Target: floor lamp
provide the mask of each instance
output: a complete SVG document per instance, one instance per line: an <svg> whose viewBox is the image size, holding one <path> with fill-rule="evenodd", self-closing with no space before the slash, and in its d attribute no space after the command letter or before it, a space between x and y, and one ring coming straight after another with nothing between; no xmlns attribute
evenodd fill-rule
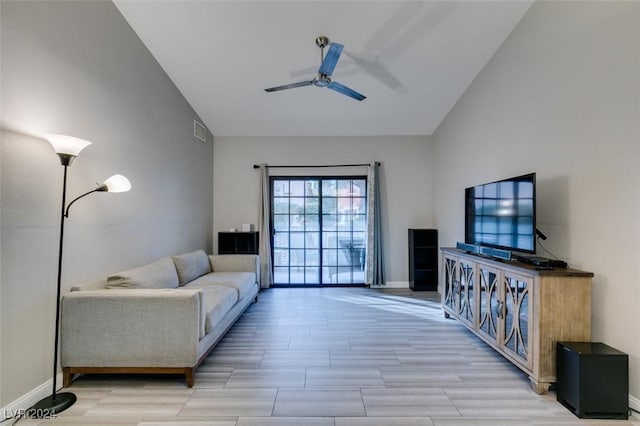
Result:
<svg viewBox="0 0 640 426"><path fill-rule="evenodd" d="M37 418L50 417L65 410L74 404L76 400L75 394L67 392L57 393L57 382L58 346L60 319L61 279L63 248L64 223L69 214L69 209L77 200L95 192L124 192L130 190L131 185L128 179L121 175L114 175L96 188L81 195L66 205L67 170L77 155L91 143L83 139L62 135L46 135L45 138L50 142L59 158L64 169L60 226L57 280L56 312L52 394L42 399L28 410L30 417Z"/></svg>

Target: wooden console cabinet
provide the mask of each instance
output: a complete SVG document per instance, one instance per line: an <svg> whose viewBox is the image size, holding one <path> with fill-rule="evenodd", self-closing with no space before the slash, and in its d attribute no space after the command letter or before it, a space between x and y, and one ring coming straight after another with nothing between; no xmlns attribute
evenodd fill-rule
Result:
<svg viewBox="0 0 640 426"><path fill-rule="evenodd" d="M591 337L591 287L593 273L570 269L537 270L532 266L516 262L499 261L467 253L454 248L442 248L442 266L441 283L442 305L446 318L453 316L511 362L528 374L534 390L539 394L547 394L550 384L556 382L556 341L589 341Z"/></svg>

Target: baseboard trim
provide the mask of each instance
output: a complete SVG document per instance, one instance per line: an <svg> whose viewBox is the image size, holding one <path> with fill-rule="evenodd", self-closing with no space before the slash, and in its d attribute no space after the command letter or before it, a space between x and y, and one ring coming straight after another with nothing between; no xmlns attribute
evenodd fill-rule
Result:
<svg viewBox="0 0 640 426"><path fill-rule="evenodd" d="M629 407L633 410L637 412L640 412L640 399L636 398L631 395L629 395Z"/></svg>
<svg viewBox="0 0 640 426"><path fill-rule="evenodd" d="M374 288L409 288L409 282L407 281L389 281L384 285L372 285L369 287Z"/></svg>
<svg viewBox="0 0 640 426"><path fill-rule="evenodd" d="M51 379L46 382L38 386L6 406L0 409L0 414L3 416L2 419L6 417L12 417L16 416L23 411L26 410L42 399L50 395L53 383L53 379ZM62 373L59 373L56 379L57 383L62 383L63 379Z"/></svg>

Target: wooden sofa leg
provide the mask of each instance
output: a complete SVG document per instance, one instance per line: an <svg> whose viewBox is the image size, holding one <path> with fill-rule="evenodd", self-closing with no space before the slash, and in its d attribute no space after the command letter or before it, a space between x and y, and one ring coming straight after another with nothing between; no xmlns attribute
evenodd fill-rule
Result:
<svg viewBox="0 0 640 426"><path fill-rule="evenodd" d="M195 368L186 368L185 370L185 374L187 385L190 388L194 386L195 378Z"/></svg>
<svg viewBox="0 0 640 426"><path fill-rule="evenodd" d="M63 386L64 388L68 388L71 384L73 379L73 373L71 373L71 371L69 367L65 367L64 369L63 367Z"/></svg>

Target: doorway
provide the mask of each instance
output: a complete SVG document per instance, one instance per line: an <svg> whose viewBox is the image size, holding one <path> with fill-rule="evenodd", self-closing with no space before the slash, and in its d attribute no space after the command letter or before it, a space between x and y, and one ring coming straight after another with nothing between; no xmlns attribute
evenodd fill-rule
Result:
<svg viewBox="0 0 640 426"><path fill-rule="evenodd" d="M365 285L365 270L367 227L366 213L367 209L367 180L365 176L338 177L334 176L296 177L274 176L271 180L272 234L271 239L273 258L273 268L274 286L342 286Z"/></svg>

